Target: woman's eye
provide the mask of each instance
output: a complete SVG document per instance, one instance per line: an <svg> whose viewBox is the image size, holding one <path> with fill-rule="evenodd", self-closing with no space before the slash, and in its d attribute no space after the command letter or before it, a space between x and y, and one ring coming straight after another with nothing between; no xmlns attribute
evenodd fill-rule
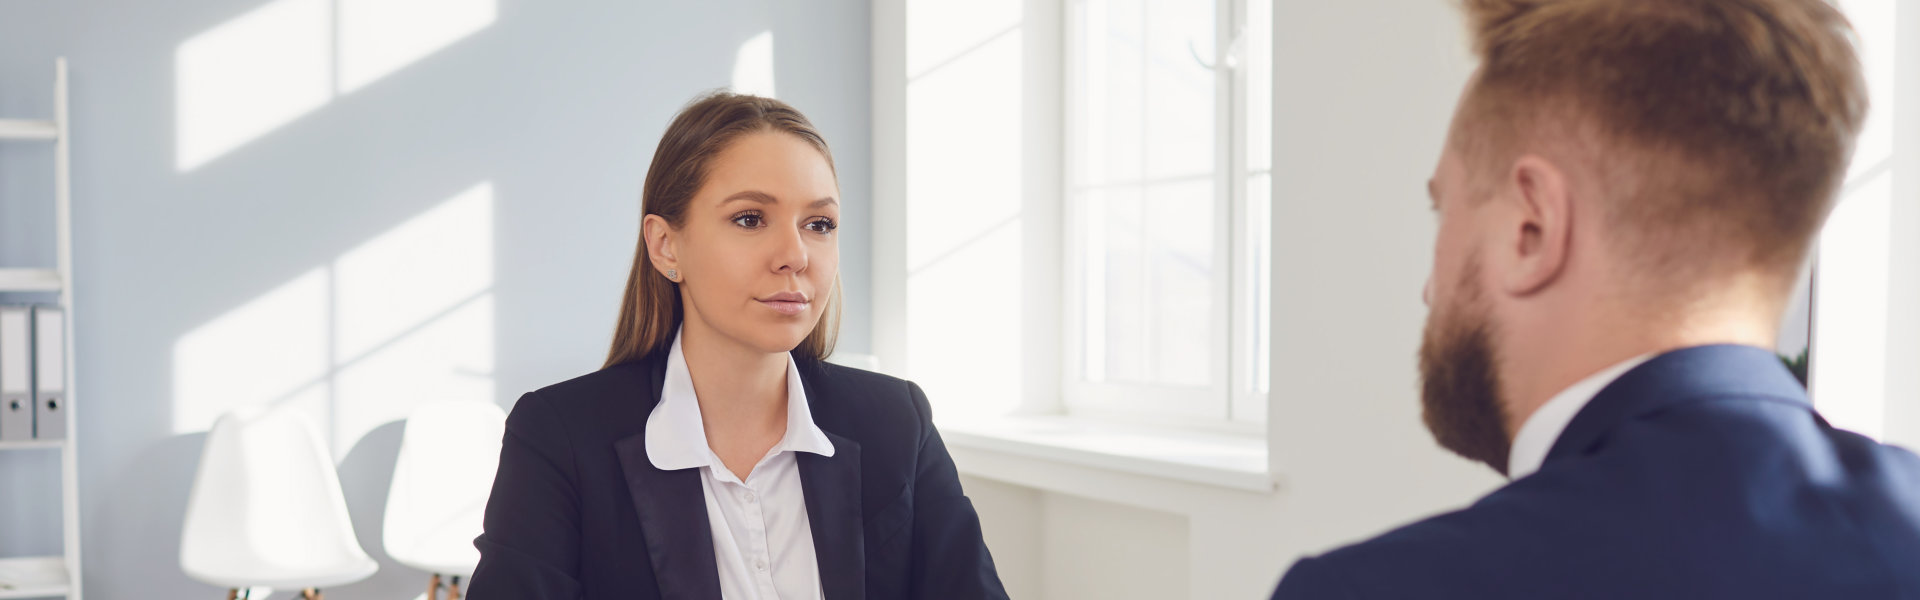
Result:
<svg viewBox="0 0 1920 600"><path fill-rule="evenodd" d="M737 216L733 219L733 223L746 228L758 228L762 223L762 219L760 215L752 213L748 213Z"/></svg>
<svg viewBox="0 0 1920 600"><path fill-rule="evenodd" d="M818 219L807 224L807 230L822 234L831 233L837 229L837 224L833 221L829 219Z"/></svg>

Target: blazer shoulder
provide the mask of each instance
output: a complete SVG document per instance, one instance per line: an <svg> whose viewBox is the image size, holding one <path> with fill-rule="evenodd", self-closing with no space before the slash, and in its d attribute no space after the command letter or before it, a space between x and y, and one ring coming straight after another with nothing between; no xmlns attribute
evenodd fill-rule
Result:
<svg viewBox="0 0 1920 600"><path fill-rule="evenodd" d="M804 375L811 375L821 382L827 382L836 385L875 389L884 388L904 389L911 381L880 373L818 360L808 360L800 362Z"/></svg>
<svg viewBox="0 0 1920 600"><path fill-rule="evenodd" d="M1352 591L1345 582L1345 575L1322 558L1301 558L1285 572L1272 596L1272 600L1310 600L1354 598Z"/></svg>
<svg viewBox="0 0 1920 600"><path fill-rule="evenodd" d="M1276 598L1338 597L1343 598L1404 597L1525 597L1511 594L1510 582L1492 575L1523 561L1510 552L1517 544L1514 516L1501 509L1477 505L1408 524L1372 539L1344 547L1302 561L1291 569L1280 585ZM1443 596L1433 596L1434 590L1449 590ZM1375 576L1390 572L1391 577ZM1289 582L1299 576L1300 582Z"/></svg>
<svg viewBox="0 0 1920 600"><path fill-rule="evenodd" d="M924 432L932 428L931 410L925 395L915 383L905 379L822 361L801 362L801 372L808 385L808 401L812 406L816 421L829 430L866 443L877 432Z"/></svg>
<svg viewBox="0 0 1920 600"><path fill-rule="evenodd" d="M614 365L525 393L516 401L509 414L509 428L518 424L524 429L537 422L549 422L545 430L556 432L564 430L568 435L588 443L630 435L644 425L647 413L657 399L658 378L651 373L649 363L642 360Z"/></svg>
<svg viewBox="0 0 1920 600"><path fill-rule="evenodd" d="M644 393L646 384L650 379L650 361L643 359L613 365L539 388L529 393L559 404L572 404L613 395L630 398L632 393Z"/></svg>
<svg viewBox="0 0 1920 600"><path fill-rule="evenodd" d="M924 394L912 381L884 374L822 361L809 361L802 364L802 374L813 382L816 387L837 397L854 398L870 402L891 403L924 402Z"/></svg>

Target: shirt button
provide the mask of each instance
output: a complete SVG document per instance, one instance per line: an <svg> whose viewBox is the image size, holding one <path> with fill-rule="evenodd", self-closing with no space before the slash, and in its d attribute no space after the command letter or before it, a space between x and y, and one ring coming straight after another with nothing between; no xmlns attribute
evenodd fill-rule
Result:
<svg viewBox="0 0 1920 600"><path fill-rule="evenodd" d="M766 562L763 560L756 560L755 565L756 569L761 572L765 572L767 568Z"/></svg>
<svg viewBox="0 0 1920 600"><path fill-rule="evenodd" d="M751 492L747 492L744 497L745 501L749 503L752 503L756 501L756 498L755 494Z"/></svg>

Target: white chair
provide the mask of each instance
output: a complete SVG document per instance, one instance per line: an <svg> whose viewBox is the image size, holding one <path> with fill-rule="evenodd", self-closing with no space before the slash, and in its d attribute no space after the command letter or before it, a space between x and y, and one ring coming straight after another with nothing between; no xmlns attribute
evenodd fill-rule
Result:
<svg viewBox="0 0 1920 600"><path fill-rule="evenodd" d="M227 413L218 419L207 437L188 505L181 542L180 566L190 578L229 590L228 599L255 588L301 589L303 598L320 599L320 589L359 581L373 575L378 565L364 551L354 534L334 465L313 425L292 410L249 409Z"/></svg>
<svg viewBox="0 0 1920 600"><path fill-rule="evenodd" d="M481 556L472 541L482 533L483 513L492 488L505 431L506 412L490 401L444 400L421 405L407 420L386 507L383 546L395 562L430 573L426 600L434 600L442 586L442 576L450 578L447 600L459 600L461 578L470 578Z"/></svg>

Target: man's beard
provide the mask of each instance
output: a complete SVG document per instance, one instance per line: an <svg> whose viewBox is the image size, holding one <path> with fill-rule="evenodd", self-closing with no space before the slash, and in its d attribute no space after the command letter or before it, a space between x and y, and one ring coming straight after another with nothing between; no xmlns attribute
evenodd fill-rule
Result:
<svg viewBox="0 0 1920 600"><path fill-rule="evenodd" d="M1495 352L1492 343L1494 326L1479 295L1476 261L1463 268L1459 299L1450 306L1438 306L1429 314L1419 355L1422 384L1423 421L1441 446L1468 459L1483 462L1503 474L1507 473L1511 443L1505 428L1505 403L1500 394Z"/></svg>

